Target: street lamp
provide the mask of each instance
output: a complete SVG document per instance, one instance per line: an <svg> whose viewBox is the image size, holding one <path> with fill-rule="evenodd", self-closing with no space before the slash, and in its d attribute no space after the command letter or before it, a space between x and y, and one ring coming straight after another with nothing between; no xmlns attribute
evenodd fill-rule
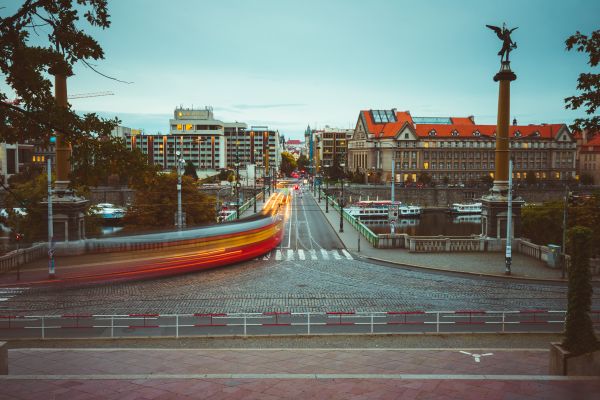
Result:
<svg viewBox="0 0 600 400"><path fill-rule="evenodd" d="M240 165L239 158L236 154L236 163L235 161L234 165L236 168L236 215L236 219L240 219L240 204L239 206L240 200L240 182L239 167Z"/></svg>
<svg viewBox="0 0 600 400"><path fill-rule="evenodd" d="M178 198L177 213L177 230L181 230L183 226L182 209L182 200L181 196L182 182L182 172L185 161L181 155L181 151L176 151L176 158L177 156L176 164L177 178L178 176L177 185Z"/></svg>
<svg viewBox="0 0 600 400"><path fill-rule="evenodd" d="M328 213L328 207L329 187L329 165L324 165L324 166L326 169L326 173L327 177L326 184L325 198L326 206L326 211L324 212Z"/></svg>
<svg viewBox="0 0 600 400"><path fill-rule="evenodd" d="M343 234L343 222L344 202L344 186L343 169L346 165L343 163L339 164L342 170L342 175L340 180L341 182L341 197L339 202L340 208L340 225L339 232Z"/></svg>

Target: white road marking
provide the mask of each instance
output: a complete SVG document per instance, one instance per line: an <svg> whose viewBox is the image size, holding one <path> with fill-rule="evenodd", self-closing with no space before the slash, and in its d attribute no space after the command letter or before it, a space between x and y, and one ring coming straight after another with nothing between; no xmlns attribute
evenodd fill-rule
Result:
<svg viewBox="0 0 600 400"><path fill-rule="evenodd" d="M287 252L287 260L290 261L294 260L294 251L292 249L288 249Z"/></svg>
<svg viewBox="0 0 600 400"><path fill-rule="evenodd" d="M318 259L317 256L315 248L310 250L311 260L316 260Z"/></svg>
<svg viewBox="0 0 600 400"><path fill-rule="evenodd" d="M305 260L306 258L305 259L305 254L303 249L298 249L298 255L300 260Z"/></svg>
<svg viewBox="0 0 600 400"><path fill-rule="evenodd" d="M475 362L479 363L481 358L481 357L494 355L492 354L494 353L485 353L483 354L471 353L464 351L461 350L460 353L472 356L473 357Z"/></svg>
<svg viewBox="0 0 600 400"><path fill-rule="evenodd" d="M341 257L339 253L335 250L331 250L332 256L333 254L334 259L339 260L341 259Z"/></svg>
<svg viewBox="0 0 600 400"><path fill-rule="evenodd" d="M283 260L282 259L282 254L281 250L277 250L276 253L276 257L275 257L277 261Z"/></svg>
<svg viewBox="0 0 600 400"><path fill-rule="evenodd" d="M347 250L343 249L342 251L345 256L348 260L353 260L353 257L352 256Z"/></svg>
<svg viewBox="0 0 600 400"><path fill-rule="evenodd" d="M329 258L329 256L326 250L325 249L321 249L322 256L324 260L328 260Z"/></svg>

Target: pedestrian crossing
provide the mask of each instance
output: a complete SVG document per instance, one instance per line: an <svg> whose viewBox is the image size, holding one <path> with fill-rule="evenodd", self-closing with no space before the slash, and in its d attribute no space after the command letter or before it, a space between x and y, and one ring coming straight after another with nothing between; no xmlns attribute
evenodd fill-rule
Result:
<svg viewBox="0 0 600 400"><path fill-rule="evenodd" d="M339 250L328 250L322 249L318 250L314 249L307 250L301 249L277 249L261 257L257 258L257 260L269 260L273 258L277 261L306 261L329 260L354 260L353 256L345 249Z"/></svg>
<svg viewBox="0 0 600 400"><path fill-rule="evenodd" d="M5 304L12 298L22 293L28 289L26 288L1 288L0 286L0 309L5 308L6 308Z"/></svg>

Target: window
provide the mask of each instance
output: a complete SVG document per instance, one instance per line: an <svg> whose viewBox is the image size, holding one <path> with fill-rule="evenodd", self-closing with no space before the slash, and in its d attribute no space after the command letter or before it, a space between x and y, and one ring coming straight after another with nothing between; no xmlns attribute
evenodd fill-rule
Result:
<svg viewBox="0 0 600 400"><path fill-rule="evenodd" d="M459 132L456 129L452 130L451 135L451 136L455 137L459 136Z"/></svg>
<svg viewBox="0 0 600 400"><path fill-rule="evenodd" d="M435 129L433 129L429 131L428 134L429 136L433 136L432 137L437 135L437 131L436 133Z"/></svg>
<svg viewBox="0 0 600 400"><path fill-rule="evenodd" d="M407 133L404 134L404 139L409 139L409 134Z"/></svg>

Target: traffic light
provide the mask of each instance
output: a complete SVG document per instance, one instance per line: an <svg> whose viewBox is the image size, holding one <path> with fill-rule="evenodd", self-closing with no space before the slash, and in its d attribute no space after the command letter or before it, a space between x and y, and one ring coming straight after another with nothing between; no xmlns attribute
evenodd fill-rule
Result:
<svg viewBox="0 0 600 400"><path fill-rule="evenodd" d="M20 233L16 233L15 235L15 239L16 241L20 241L23 240L24 236L24 234Z"/></svg>

